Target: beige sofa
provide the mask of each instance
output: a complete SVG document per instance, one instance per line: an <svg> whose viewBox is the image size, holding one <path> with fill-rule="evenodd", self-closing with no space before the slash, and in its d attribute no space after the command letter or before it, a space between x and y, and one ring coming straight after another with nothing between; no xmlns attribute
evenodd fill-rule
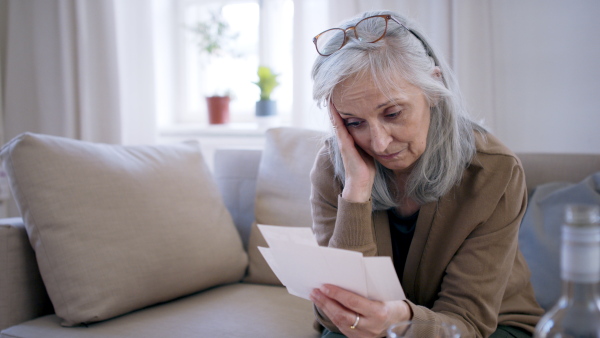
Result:
<svg viewBox="0 0 600 338"><path fill-rule="evenodd" d="M268 130L265 150L222 149L216 152L214 174L207 170L196 144L133 147L102 145L32 134L24 135L5 146L1 152L23 218L0 219L0 337L319 337L313 326L312 304L308 301L288 294L267 266L255 247L265 244L254 223L311 226L308 173L325 135L319 132L290 128ZM600 155L521 154L529 187L555 180L577 182L600 169Z"/></svg>

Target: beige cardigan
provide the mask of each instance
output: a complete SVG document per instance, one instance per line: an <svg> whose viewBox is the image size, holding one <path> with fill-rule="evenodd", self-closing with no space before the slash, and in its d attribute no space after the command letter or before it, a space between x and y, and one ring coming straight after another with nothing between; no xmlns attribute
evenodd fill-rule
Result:
<svg viewBox="0 0 600 338"><path fill-rule="evenodd" d="M518 158L492 135L487 133L485 140L477 136L477 152L471 164L466 168L461 183L437 201L423 205L420 210L414 235L407 258L402 285L415 320L440 321L455 324L466 337L486 337L495 331L498 324L509 325L532 331L543 312L535 300L527 264L518 247L518 234L520 222L525 212L527 199L524 173ZM366 256L393 256L387 213L383 211L372 212L371 203L351 203L341 199L342 183L335 179L327 143L320 151L311 173L312 189L311 200L315 234L320 245L359 251ZM340 332L320 311L316 311L317 321L334 332Z"/></svg>

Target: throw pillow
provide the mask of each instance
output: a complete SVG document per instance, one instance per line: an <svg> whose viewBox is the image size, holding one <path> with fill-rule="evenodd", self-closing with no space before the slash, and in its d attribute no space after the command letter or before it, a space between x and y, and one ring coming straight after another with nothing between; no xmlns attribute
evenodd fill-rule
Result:
<svg viewBox="0 0 600 338"><path fill-rule="evenodd" d="M46 287L56 312L66 326L103 320L157 303L166 301L221 284L239 281L243 277L247 264L247 258L239 236L199 150L196 142L171 145L129 146L98 144L51 136L26 133L18 136L3 147L0 156L4 164Z"/></svg>
<svg viewBox="0 0 600 338"><path fill-rule="evenodd" d="M531 271L531 280L537 301L544 309L549 310L557 301L561 294L560 259L561 235L561 227L564 222L564 209L567 204L600 204L600 171L575 184L566 182L555 182L543 184L536 187L528 203L527 209L521 224L519 235L519 247L526 260Z"/></svg>
<svg viewBox="0 0 600 338"><path fill-rule="evenodd" d="M265 147L261 159L257 181L255 207L255 214L256 220L251 230L248 247L249 267L245 282L278 285L282 285L264 259L257 246L268 247L256 224L312 227L312 221L310 199L311 184L309 175L317 154L323 143L325 136L323 132L294 128L275 128L267 131Z"/></svg>

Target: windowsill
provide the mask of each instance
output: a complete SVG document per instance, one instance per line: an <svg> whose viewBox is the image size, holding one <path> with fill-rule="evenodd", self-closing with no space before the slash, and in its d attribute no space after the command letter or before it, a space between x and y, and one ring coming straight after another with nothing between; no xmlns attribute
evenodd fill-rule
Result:
<svg viewBox="0 0 600 338"><path fill-rule="evenodd" d="M245 123L231 123L218 125L196 124L186 124L167 126L160 128L159 133L160 137L263 137L266 130L270 128L283 126L285 125L280 123L271 125L265 124L260 124L256 122L247 122Z"/></svg>

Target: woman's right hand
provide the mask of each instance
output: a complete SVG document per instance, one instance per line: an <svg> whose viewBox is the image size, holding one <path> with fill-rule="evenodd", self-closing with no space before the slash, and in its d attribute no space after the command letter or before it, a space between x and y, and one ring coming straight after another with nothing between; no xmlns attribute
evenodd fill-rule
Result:
<svg viewBox="0 0 600 338"><path fill-rule="evenodd" d="M345 182L342 197L349 202L363 203L370 199L376 172L375 164L373 158L356 145L354 140L347 128L344 121L334 106L333 102L329 102L329 109L330 118L338 141L338 145L345 170Z"/></svg>

